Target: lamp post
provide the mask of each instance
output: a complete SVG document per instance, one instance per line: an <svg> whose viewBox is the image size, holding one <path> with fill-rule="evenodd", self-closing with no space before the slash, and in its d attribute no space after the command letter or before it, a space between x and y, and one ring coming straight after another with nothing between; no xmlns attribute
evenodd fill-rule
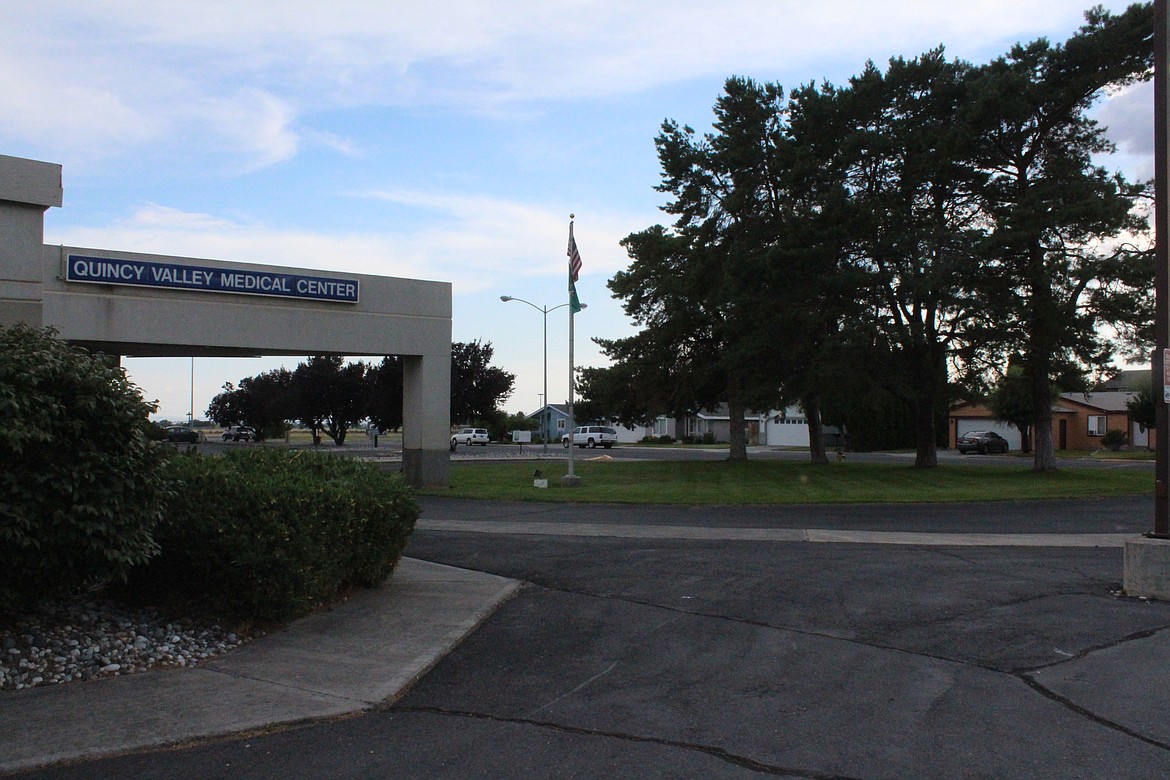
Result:
<svg viewBox="0 0 1170 780"><path fill-rule="evenodd" d="M547 455L550 423L548 413L549 397L547 388L548 384L547 324L547 317L550 312L569 306L569 303L561 304L550 308L546 306L538 306L526 300L503 294L499 299L505 303L513 301L524 303L542 313L543 317L544 345L544 407L542 415L542 428L543 452ZM582 304L581 309L587 308Z"/></svg>

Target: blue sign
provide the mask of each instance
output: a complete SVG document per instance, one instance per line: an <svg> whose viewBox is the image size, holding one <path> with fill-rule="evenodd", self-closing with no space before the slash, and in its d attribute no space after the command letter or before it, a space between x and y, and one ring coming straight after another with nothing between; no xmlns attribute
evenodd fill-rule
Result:
<svg viewBox="0 0 1170 780"><path fill-rule="evenodd" d="M359 280L322 277L274 272L188 265L120 258L104 258L76 255L68 255L65 281L87 283L124 285L197 291L283 297L310 300L357 303L359 294Z"/></svg>

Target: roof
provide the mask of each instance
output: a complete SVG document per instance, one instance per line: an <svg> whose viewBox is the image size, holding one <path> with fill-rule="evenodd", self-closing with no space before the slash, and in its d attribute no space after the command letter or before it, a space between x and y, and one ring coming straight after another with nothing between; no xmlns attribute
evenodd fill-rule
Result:
<svg viewBox="0 0 1170 780"><path fill-rule="evenodd" d="M1099 391L1138 391L1150 388L1152 372L1148 367L1143 369L1129 369L1120 371L1101 384Z"/></svg>
<svg viewBox="0 0 1170 780"><path fill-rule="evenodd" d="M1127 412L1127 402L1137 394L1132 391L1104 391L1100 392L1083 393L1075 392L1061 394L1061 399L1096 408L1103 411L1114 412Z"/></svg>
<svg viewBox="0 0 1170 780"><path fill-rule="evenodd" d="M693 416L700 419L715 420L730 420L729 404L721 403L714 409L703 409L696 412ZM761 414L753 410L744 409L744 414L745 418L750 419L759 418Z"/></svg>
<svg viewBox="0 0 1170 780"><path fill-rule="evenodd" d="M1076 410L1069 403L1105 412L1124 413L1128 411L1127 404L1137 393L1132 391L1103 391L1090 393L1078 392L1062 393L1052 407L1054 413L1071 413ZM989 417L993 416L989 409L983 404L969 401L965 401L951 406L950 416L956 416L965 412L974 417Z"/></svg>
<svg viewBox="0 0 1170 780"><path fill-rule="evenodd" d="M539 419L546 410L550 410L556 415L567 418L569 417L569 406L566 404L549 404L526 415L527 419Z"/></svg>

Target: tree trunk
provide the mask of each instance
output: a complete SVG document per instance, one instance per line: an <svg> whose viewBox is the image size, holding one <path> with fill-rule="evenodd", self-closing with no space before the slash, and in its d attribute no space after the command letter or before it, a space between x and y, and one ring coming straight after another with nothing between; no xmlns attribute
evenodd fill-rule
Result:
<svg viewBox="0 0 1170 780"><path fill-rule="evenodd" d="M819 409L819 398L814 396L802 399L802 406L805 412L809 433L810 461L815 464L827 464L828 460L824 443L823 426Z"/></svg>
<svg viewBox="0 0 1170 780"><path fill-rule="evenodd" d="M912 370L916 386L913 391L913 419L916 449L915 468L937 468L937 434L935 418L935 409L937 385L937 359L931 354L933 350L928 347L920 352Z"/></svg>
<svg viewBox="0 0 1170 780"><path fill-rule="evenodd" d="M1032 372L1032 393L1035 412L1035 450L1033 458L1033 470L1039 472L1056 470L1057 466L1053 436L1053 424L1051 393L1051 386L1046 364L1041 368L1035 368Z"/></svg>
<svg viewBox="0 0 1170 780"><path fill-rule="evenodd" d="M729 461L747 461L746 433L746 423L744 405L737 400L729 400L729 424L730 428L729 435L730 442Z"/></svg>
<svg viewBox="0 0 1170 780"><path fill-rule="evenodd" d="M1044 251L1038 242L1033 242L1030 253L1029 279L1031 288L1030 313L1031 318L1028 325L1029 353L1027 357L1033 409L1035 449L1033 460L1033 470L1038 472L1055 471L1057 467L1052 428L1053 417L1052 410L1053 399L1051 381L1053 357L1057 340L1053 332L1058 316L1052 290L1044 271Z"/></svg>
<svg viewBox="0 0 1170 780"><path fill-rule="evenodd" d="M920 388L914 403L914 420L916 447L915 468L933 468L938 466L933 392L924 388Z"/></svg>

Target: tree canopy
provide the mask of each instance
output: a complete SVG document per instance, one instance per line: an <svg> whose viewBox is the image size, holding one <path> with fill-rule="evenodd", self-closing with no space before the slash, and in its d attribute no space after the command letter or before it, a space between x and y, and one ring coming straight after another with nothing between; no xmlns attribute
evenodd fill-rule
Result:
<svg viewBox="0 0 1170 780"><path fill-rule="evenodd" d="M632 264L608 283L641 332L626 339L597 341L613 365L582 374L585 397L624 422L728 403L732 419L732 458L744 457L743 410L799 401L812 425L812 460L824 460L818 427L823 407L841 424L871 411L866 385L905 406L912 422L917 467L934 467L947 409L962 389L986 390L1012 354L1030 385L1027 421L1036 431L1035 469L1052 469L1051 403L1053 383L1104 367L1120 346L1140 351L1138 340L1149 333L1152 272L1140 203L1145 189L1102 167L1100 159L1113 149L1089 111L1104 91L1150 77L1152 59L1153 9L1147 2L1115 15L1098 8L1086 13L1086 24L1062 46L1043 40L1014 46L1005 56L980 66L947 58L942 47L912 59L893 58L884 70L871 63L843 86L807 84L787 93L778 85L731 77L715 104L712 131L702 134L669 119L656 139L671 227L653 226L623 239ZM1104 338L1101 325L1113 324L1123 343Z"/></svg>
<svg viewBox="0 0 1170 780"><path fill-rule="evenodd" d="M403 424L403 368L401 357L387 356L376 366L360 361L347 362L343 356L310 356L292 371L281 369L242 379L235 385L228 383L209 405L208 417L221 426L244 425L254 428L261 439L283 435L290 421L298 421L313 432L315 440L321 431L337 445L343 445L349 430L366 419L382 430L398 430ZM451 420L461 423L485 423L505 417L499 407L513 391L514 375L490 364L494 352L490 343L452 344L452 389L450 405Z"/></svg>

